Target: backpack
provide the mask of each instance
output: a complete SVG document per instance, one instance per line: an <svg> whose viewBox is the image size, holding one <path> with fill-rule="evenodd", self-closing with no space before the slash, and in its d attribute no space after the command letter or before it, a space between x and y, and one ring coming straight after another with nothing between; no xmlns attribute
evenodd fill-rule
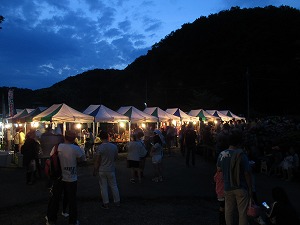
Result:
<svg viewBox="0 0 300 225"><path fill-rule="evenodd" d="M55 145L54 148L54 152L50 157L50 158L46 160L45 165L45 173L49 178L53 180L57 180L62 178L62 172L60 164L60 159L59 161L58 153L57 148L58 150L58 145Z"/></svg>

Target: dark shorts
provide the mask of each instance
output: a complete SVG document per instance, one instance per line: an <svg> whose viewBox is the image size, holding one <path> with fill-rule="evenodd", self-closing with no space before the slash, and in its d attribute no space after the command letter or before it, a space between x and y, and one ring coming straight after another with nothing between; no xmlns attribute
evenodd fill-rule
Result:
<svg viewBox="0 0 300 225"><path fill-rule="evenodd" d="M140 164L140 162L138 161L131 160L127 160L127 168L139 168Z"/></svg>

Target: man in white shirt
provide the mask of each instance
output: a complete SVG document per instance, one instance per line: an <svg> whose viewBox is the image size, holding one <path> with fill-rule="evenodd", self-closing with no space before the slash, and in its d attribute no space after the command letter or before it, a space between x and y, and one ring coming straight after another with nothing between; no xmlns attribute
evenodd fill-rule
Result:
<svg viewBox="0 0 300 225"><path fill-rule="evenodd" d="M77 219L77 161L85 161L85 156L83 151L81 150L79 146L74 144L76 136L76 133L73 131L65 131L65 139L64 143L59 144L58 149L58 154L62 171L62 177L61 181L57 180L54 182L52 191L53 195L50 199L48 204L47 217L46 216L47 221L46 224L48 225L55 224L57 218L57 214L59 207L59 200L63 190L69 204L69 224L79 225L79 221Z"/></svg>
<svg viewBox="0 0 300 225"><path fill-rule="evenodd" d="M99 183L101 191L102 199L103 203L102 208L109 209L109 205L108 186L109 185L112 193L115 205L118 206L120 205L120 199L119 192L116 179L115 170L115 162L118 156L118 149L116 145L109 142L108 138L109 138L107 131L100 131L100 139L102 140L102 144L97 148L96 153L96 158L94 166L94 170L93 175L95 176L99 173Z"/></svg>

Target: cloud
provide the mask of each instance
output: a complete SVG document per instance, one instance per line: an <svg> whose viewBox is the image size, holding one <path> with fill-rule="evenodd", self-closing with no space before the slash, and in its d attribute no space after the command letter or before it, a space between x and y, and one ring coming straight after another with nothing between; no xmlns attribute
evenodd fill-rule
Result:
<svg viewBox="0 0 300 225"><path fill-rule="evenodd" d="M119 30L120 29L124 32L126 32L130 30L131 28L131 22L129 20L125 20L118 23Z"/></svg>
<svg viewBox="0 0 300 225"><path fill-rule="evenodd" d="M42 0L35 1L29 0L16 1L8 0L1 0L0 11L6 20L1 24L0 37L0 72L1 82L3 86L27 87L33 89L48 87L68 77L84 72L89 69L99 68L104 69L112 68L123 69L141 55L145 55L154 43L159 41L171 32L180 28L182 24L193 21L202 15L207 15L211 12L215 13L221 10L228 9L232 6L239 5L244 8L269 3L279 4L284 2L299 7L299 1L287 0L283 1L271 0L264 1L254 0L227 0L223 1L217 0L206 1L152 0Z"/></svg>

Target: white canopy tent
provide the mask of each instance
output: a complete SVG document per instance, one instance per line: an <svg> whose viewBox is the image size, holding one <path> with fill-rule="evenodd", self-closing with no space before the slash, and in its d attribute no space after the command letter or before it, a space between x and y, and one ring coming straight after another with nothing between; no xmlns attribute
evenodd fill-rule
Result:
<svg viewBox="0 0 300 225"><path fill-rule="evenodd" d="M237 116L237 115L233 113L229 110L222 110L218 111L225 115L229 116L237 120L246 120L246 118L244 117Z"/></svg>
<svg viewBox="0 0 300 225"><path fill-rule="evenodd" d="M144 111L145 113L149 114L158 118L159 122L166 122L174 120L176 121L180 121L180 117L176 116L165 111L158 107L146 107Z"/></svg>
<svg viewBox="0 0 300 225"><path fill-rule="evenodd" d="M158 118L149 114L146 113L138 109L133 106L123 106L125 107L120 107L117 111L117 112L129 117L129 138L130 140L131 130L131 123L141 123L158 122Z"/></svg>
<svg viewBox="0 0 300 225"><path fill-rule="evenodd" d="M90 105L90 106L82 112L85 114L87 114L93 116L95 122L100 122L115 123L121 121L129 121L129 117L119 113L103 105Z"/></svg>
<svg viewBox="0 0 300 225"><path fill-rule="evenodd" d="M96 133L98 133L98 127L99 123L117 123L122 121L129 122L129 117L119 113L103 105L91 105L88 107L82 112L85 114L86 114L90 115L94 117L94 122L97 123L96 129ZM93 122L93 133L95 133L95 127Z"/></svg>
<svg viewBox="0 0 300 225"><path fill-rule="evenodd" d="M134 123L145 122L158 122L158 118L142 111L138 109L133 106L123 106L125 107L120 107L117 111L117 112L122 114L128 117L129 117L130 122Z"/></svg>
<svg viewBox="0 0 300 225"><path fill-rule="evenodd" d="M166 109L166 112L179 117L182 122L195 122L199 121L199 118L194 116L191 116L182 111L181 109L177 108L168 108L170 109Z"/></svg>
<svg viewBox="0 0 300 225"><path fill-rule="evenodd" d="M194 109L196 110L191 110L188 114L188 115L196 117L202 118L203 121L209 120L213 120L220 119L219 117L209 114L209 113L202 109Z"/></svg>
<svg viewBox="0 0 300 225"><path fill-rule="evenodd" d="M61 104L54 104L39 114L32 118L32 121L37 122L48 122L63 123L63 133L65 132L66 128L66 122L77 123L90 123L94 121L94 117L80 112L63 103Z"/></svg>
<svg viewBox="0 0 300 225"><path fill-rule="evenodd" d="M233 119L233 117L228 116L224 114L217 110L207 110L205 111L212 115L219 117L222 121L229 121Z"/></svg>
<svg viewBox="0 0 300 225"><path fill-rule="evenodd" d="M7 118L7 119L12 121L12 123L14 123L18 122L18 119L22 117L27 115L33 111L35 110L30 108L26 108L22 110L18 112L18 113L11 117Z"/></svg>

